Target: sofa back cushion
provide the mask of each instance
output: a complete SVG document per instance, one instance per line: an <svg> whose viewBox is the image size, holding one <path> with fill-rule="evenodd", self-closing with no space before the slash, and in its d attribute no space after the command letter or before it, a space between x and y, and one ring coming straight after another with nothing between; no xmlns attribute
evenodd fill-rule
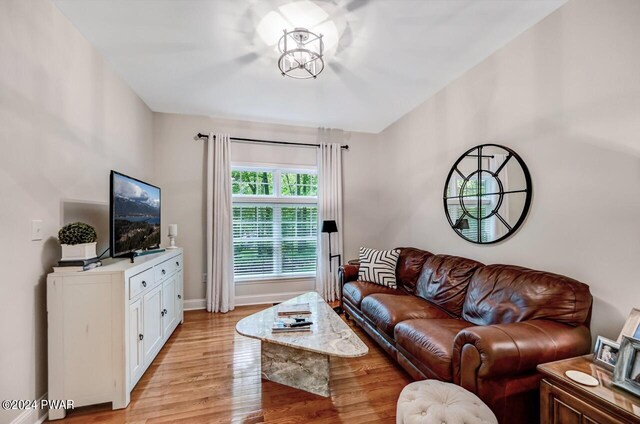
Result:
<svg viewBox="0 0 640 424"><path fill-rule="evenodd" d="M399 288L403 289L407 293L413 294L415 291L416 283L426 259L434 254L417 248L407 247L409 248L398 248L400 253L396 269L396 277Z"/></svg>
<svg viewBox="0 0 640 424"><path fill-rule="evenodd" d="M455 256L443 255L431 255L426 259L416 285L415 295L427 300L440 306L453 315L457 316L461 315L464 302L468 286L473 275L476 270L483 266L481 263L473 260Z"/></svg>
<svg viewBox="0 0 640 424"><path fill-rule="evenodd" d="M463 309L463 319L478 325L487 325L509 323L535 319L546 319L573 325L588 324L590 317L592 298L588 286L565 276L509 265L490 265L478 269L474 275L469 286Z"/></svg>

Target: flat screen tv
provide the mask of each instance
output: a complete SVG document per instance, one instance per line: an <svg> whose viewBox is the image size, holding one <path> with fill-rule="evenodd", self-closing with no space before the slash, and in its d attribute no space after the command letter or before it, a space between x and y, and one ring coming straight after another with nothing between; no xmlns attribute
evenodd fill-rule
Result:
<svg viewBox="0 0 640 424"><path fill-rule="evenodd" d="M160 244L161 219L160 210L161 192L160 188L112 170L110 184L111 189L110 204L110 244L112 257L133 256L136 251L146 250L158 248Z"/></svg>

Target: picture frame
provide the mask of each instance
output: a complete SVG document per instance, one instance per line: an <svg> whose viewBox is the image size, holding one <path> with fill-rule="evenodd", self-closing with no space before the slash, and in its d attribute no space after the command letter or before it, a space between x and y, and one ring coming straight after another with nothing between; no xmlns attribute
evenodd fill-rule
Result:
<svg viewBox="0 0 640 424"><path fill-rule="evenodd" d="M631 337L623 336L622 342L620 346L618 361L614 370L612 384L629 392L640 397L640 341Z"/></svg>
<svg viewBox="0 0 640 424"><path fill-rule="evenodd" d="M617 340L617 343L621 344L624 336L633 337L631 338L640 339L640 308L633 308L630 313L627 319Z"/></svg>
<svg viewBox="0 0 640 424"><path fill-rule="evenodd" d="M620 345L614 341L604 337L598 336L594 349L593 362L609 370L614 371L619 355Z"/></svg>

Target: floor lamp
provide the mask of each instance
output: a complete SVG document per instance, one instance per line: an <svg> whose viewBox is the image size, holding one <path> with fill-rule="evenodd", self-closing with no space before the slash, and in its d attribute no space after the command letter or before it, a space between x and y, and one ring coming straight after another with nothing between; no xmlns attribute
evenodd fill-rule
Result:
<svg viewBox="0 0 640 424"><path fill-rule="evenodd" d="M337 233L338 231L337 224L335 220L324 220L322 224L321 233L328 233L329 241L329 269L331 273L332 267L332 262L333 258L338 258L338 267L342 266L341 265L341 254L332 255L331 250L331 233ZM342 312L342 308L339 306L334 308L334 311L339 314L343 313ZM342 287L340 287L340 297L342 297Z"/></svg>

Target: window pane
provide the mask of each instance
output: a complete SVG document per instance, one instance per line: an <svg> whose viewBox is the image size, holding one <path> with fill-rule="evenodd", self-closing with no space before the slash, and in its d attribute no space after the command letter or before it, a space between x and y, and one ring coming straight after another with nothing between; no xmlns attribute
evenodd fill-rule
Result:
<svg viewBox="0 0 640 424"><path fill-rule="evenodd" d="M307 272L316 272L316 240L302 241L285 240L282 244L283 260L282 269L283 274L289 274Z"/></svg>
<svg viewBox="0 0 640 424"><path fill-rule="evenodd" d="M316 268L317 221L317 206L290 206L289 205L281 207L282 224L281 222L282 242L282 273L286 274L306 272L315 272Z"/></svg>
<svg viewBox="0 0 640 424"><path fill-rule="evenodd" d="M274 240L273 235L274 213L273 208L265 205L258 206L252 205L233 205L233 235L234 257L234 275L253 275L272 274L274 270Z"/></svg>
<svg viewBox="0 0 640 424"><path fill-rule="evenodd" d="M310 197L317 196L317 189L318 183L316 174L306 173L294 173L282 172L280 180L281 186L281 195L284 196Z"/></svg>
<svg viewBox="0 0 640 424"><path fill-rule="evenodd" d="M252 276L273 277L304 273L313 273L316 269L317 216L317 205L267 204L252 204L234 203L233 211L234 277Z"/></svg>
<svg viewBox="0 0 640 424"><path fill-rule="evenodd" d="M233 170L232 173L232 194L237 195L274 195L274 188L273 171L255 171Z"/></svg>

